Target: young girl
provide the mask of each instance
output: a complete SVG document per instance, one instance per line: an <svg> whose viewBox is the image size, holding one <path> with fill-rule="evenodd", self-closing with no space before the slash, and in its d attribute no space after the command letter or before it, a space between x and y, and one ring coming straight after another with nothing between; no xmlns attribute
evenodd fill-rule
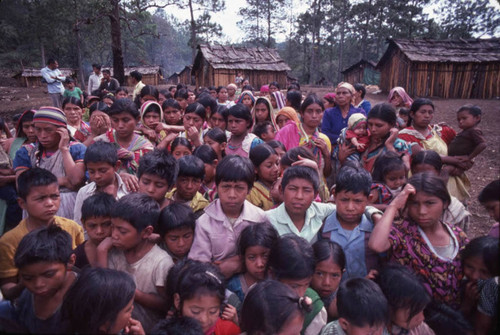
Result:
<svg viewBox="0 0 500 335"><path fill-rule="evenodd" d="M237 101L237 104L242 104L246 106L249 110L252 110L254 106L255 100L255 98L251 91L243 91L239 97Z"/></svg>
<svg viewBox="0 0 500 335"><path fill-rule="evenodd" d="M228 282L227 288L238 296L242 303L250 287L254 284L265 279L266 275L265 271L270 250L272 246L280 237L272 225L262 223L246 227L242 232L239 239L239 253L243 259L243 273L232 277Z"/></svg>
<svg viewBox="0 0 500 335"><path fill-rule="evenodd" d="M231 154L238 155L244 157L248 157L251 149L257 145L263 143L263 141L250 131L253 121L250 111L244 104L238 104L229 108L226 120L226 122L231 135L228 141L226 149L226 154L230 155Z"/></svg>
<svg viewBox="0 0 500 335"><path fill-rule="evenodd" d="M404 107L400 109L398 115L398 127L400 130L410 126L412 122L412 119L410 115L410 111L408 108Z"/></svg>
<svg viewBox="0 0 500 335"><path fill-rule="evenodd" d="M254 126L259 123L263 122L268 121L272 122L274 129L276 129L275 122L275 118L274 111L270 102L267 98L263 97L259 97L256 101L253 109L252 114Z"/></svg>
<svg viewBox="0 0 500 335"><path fill-rule="evenodd" d="M389 151L376 158L372 174L373 180L370 196L370 202L375 207L383 211L390 203L401 191L407 180L407 174L405 164L399 154Z"/></svg>
<svg viewBox="0 0 500 335"><path fill-rule="evenodd" d="M2 144L3 148L9 155L13 161L17 152L23 145L33 143L36 141L36 138L33 121L33 117L35 113L35 110L25 110L22 114L18 120L16 126L16 137L8 137Z"/></svg>
<svg viewBox="0 0 500 335"><path fill-rule="evenodd" d="M182 137L176 137L172 142L170 150L171 154L173 155L175 159L178 159L184 156L191 155L192 153L192 146L191 144L186 138Z"/></svg>
<svg viewBox="0 0 500 335"><path fill-rule="evenodd" d="M184 137L188 139L195 148L203 144L203 134L202 129L203 125L206 120L206 111L204 106L198 103L194 103L187 106L183 118L183 123L185 131L179 134L180 137Z"/></svg>
<svg viewBox="0 0 500 335"><path fill-rule="evenodd" d="M316 263L314 272L311 283L311 288L317 292L321 298L328 313L328 321L338 318L336 303L336 294L344 273L346 264L346 260L344 252L341 246L338 244L329 240L323 239L324 240L319 240L312 245Z"/></svg>
<svg viewBox="0 0 500 335"><path fill-rule="evenodd" d="M215 175L216 168L218 163L218 157L216 153L210 145L204 144L194 150L193 155L199 158L203 161L205 168L205 174L204 179L200 187L199 191L210 203L214 200L216 196Z"/></svg>
<svg viewBox="0 0 500 335"><path fill-rule="evenodd" d="M68 97L63 100L62 107L63 111L66 116L68 124L67 127L72 137L80 142L84 142L91 133L91 127L84 122L83 123L82 116L83 112L82 111L83 106L81 100L77 98L73 97Z"/></svg>
<svg viewBox="0 0 500 335"><path fill-rule="evenodd" d="M151 141L154 146L162 140L166 135L165 131L162 130L158 135L155 130L157 126L163 119L163 112L161 106L157 102L153 101L147 101L142 104L140 111L140 120L141 124L139 129L141 130L145 137Z"/></svg>
<svg viewBox="0 0 500 335"><path fill-rule="evenodd" d="M212 128L207 131L204 136L204 143L208 144L216 152L219 162L225 155L225 150L227 143L227 139L226 132L218 128Z"/></svg>
<svg viewBox="0 0 500 335"><path fill-rule="evenodd" d="M216 110L210 115L210 117L209 121L211 128L218 128L224 131L226 131L227 126L226 128L225 114L227 114L228 109L227 107L222 105L218 105Z"/></svg>
<svg viewBox="0 0 500 335"><path fill-rule="evenodd" d="M115 92L115 97L118 101L118 99L128 98L129 94L128 89L124 87L119 87Z"/></svg>
<svg viewBox="0 0 500 335"><path fill-rule="evenodd" d="M272 140L266 143L268 145L275 150L278 155L280 159L286 154L286 149L284 145L280 141Z"/></svg>
<svg viewBox="0 0 500 335"><path fill-rule="evenodd" d="M252 189L246 199L256 206L266 211L273 208L275 204L271 196L270 192L274 184L278 179L280 172L280 159L275 150L266 144L261 144L251 149L249 157L253 164L256 172L256 180Z"/></svg>
<svg viewBox="0 0 500 335"><path fill-rule="evenodd" d="M403 190L391 203L380 220L375 226L369 240L368 246L375 252L383 252L390 250L391 260L401 264L418 274L427 291L432 295L433 299L455 308L459 307L459 299L458 288L463 275L459 252L468 241L466 235L457 227L452 227L441 221L443 214L450 202L450 197L444 183L440 178L428 173L423 173L413 176ZM400 223L393 223L398 211L406 208L406 218Z"/></svg>
<svg viewBox="0 0 500 335"><path fill-rule="evenodd" d="M232 105L231 101L228 101L228 91L226 87L224 86L219 86L216 91L217 93L217 102L219 105L228 106Z"/></svg>

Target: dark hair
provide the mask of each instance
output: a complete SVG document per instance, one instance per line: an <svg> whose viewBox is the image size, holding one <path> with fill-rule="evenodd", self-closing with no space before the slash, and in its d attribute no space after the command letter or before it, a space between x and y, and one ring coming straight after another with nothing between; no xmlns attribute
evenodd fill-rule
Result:
<svg viewBox="0 0 500 335"><path fill-rule="evenodd" d="M189 104L186 108L184 114L184 115L188 114L193 113L199 116L202 120L206 120L206 112L205 108L202 104L195 102L196 103Z"/></svg>
<svg viewBox="0 0 500 335"><path fill-rule="evenodd" d="M93 65L92 63L92 68L98 68L96 69L101 70L102 66L100 64L94 63Z"/></svg>
<svg viewBox="0 0 500 335"><path fill-rule="evenodd" d="M228 112L224 117L227 124L228 120L228 117L231 116L247 121L248 125L247 124L247 129L251 128L253 124L253 120L252 115L250 109L246 106L244 104L240 103L233 106L229 108Z"/></svg>
<svg viewBox="0 0 500 335"><path fill-rule="evenodd" d="M49 58L47 61L47 65L50 65L55 63L57 61L53 58Z"/></svg>
<svg viewBox="0 0 500 335"><path fill-rule="evenodd" d="M219 92L223 89L226 89L227 91L227 87L225 86L219 86L216 88L216 92L219 93L221 93Z"/></svg>
<svg viewBox="0 0 500 335"><path fill-rule="evenodd" d="M392 127L396 126L397 117L396 112L394 108L391 104L387 103L379 103L372 107L372 108L367 115L367 120L374 118L379 119L387 123Z"/></svg>
<svg viewBox="0 0 500 335"><path fill-rule="evenodd" d="M482 114L482 111L480 107L475 105L469 104L463 106L458 109L457 114L463 111L466 111L473 116L479 116L479 118ZM478 124L480 122L479 120Z"/></svg>
<svg viewBox="0 0 500 335"><path fill-rule="evenodd" d="M450 334L457 335L470 335L474 329L472 325L469 323L461 312L454 309L444 303L440 303L436 301L432 301L424 311L425 321L428 326L434 331L436 335L446 335Z"/></svg>
<svg viewBox="0 0 500 335"><path fill-rule="evenodd" d="M166 306L166 310L171 310L174 305L174 295L177 291L177 284L179 280L181 274L189 267L193 264L199 262L194 260L187 258L180 260L171 267L168 271L165 282L165 290Z"/></svg>
<svg viewBox="0 0 500 335"><path fill-rule="evenodd" d="M312 152L312 151L307 148L303 146L298 146L300 147L296 147L289 149L291 150L286 151L285 155L281 158L280 163L282 166L286 166L290 167L295 162L300 160L299 157L300 156L304 158L310 159L316 162L316 158Z"/></svg>
<svg viewBox="0 0 500 335"><path fill-rule="evenodd" d="M197 178L203 180L205 173L205 169L203 161L199 158L195 156L191 155L181 157L178 161L179 169L178 177L190 177Z"/></svg>
<svg viewBox="0 0 500 335"><path fill-rule="evenodd" d="M184 204L174 202L170 204L161 210L158 223L158 232L162 239L169 232L176 229L187 227L194 231L195 227L195 215L190 207Z"/></svg>
<svg viewBox="0 0 500 335"><path fill-rule="evenodd" d="M196 320L190 317L182 316L184 317L175 316L170 318L161 320L155 325L151 331L151 334L160 335L204 335L204 333L200 323Z"/></svg>
<svg viewBox="0 0 500 335"><path fill-rule="evenodd" d="M296 91L300 91L301 89L299 82L295 81L291 83L290 84L287 89L287 91L296 90Z"/></svg>
<svg viewBox="0 0 500 335"><path fill-rule="evenodd" d="M242 92L244 91L248 91L253 92L254 90L253 85L252 87L249 83L249 85L246 85L242 87ZM247 80L249 79L244 79Z"/></svg>
<svg viewBox="0 0 500 335"><path fill-rule="evenodd" d="M218 108L218 105L216 99L215 99L208 93L203 93L198 97L197 102L202 105L206 108L209 107L210 109L210 113L212 114L216 112Z"/></svg>
<svg viewBox="0 0 500 335"><path fill-rule="evenodd" d="M170 86L169 85L168 90L169 92L175 88L177 91L177 87L174 85Z"/></svg>
<svg viewBox="0 0 500 335"><path fill-rule="evenodd" d="M100 327L106 324L109 324L107 332L113 327L119 313L134 297L136 286L133 279L128 273L121 271L103 268L86 267L81 273L78 279L69 290L64 298L63 304L61 310L65 319L69 320L70 328L68 332L82 334L96 334L101 332Z"/></svg>
<svg viewBox="0 0 500 335"><path fill-rule="evenodd" d="M273 81L269 83L269 87L272 86L274 86L280 90L280 86L278 82L274 81Z"/></svg>
<svg viewBox="0 0 500 335"><path fill-rule="evenodd" d="M206 136L218 143L220 144L225 143L227 143L227 137L225 131L224 131L219 128L213 128L209 130L208 130L204 136Z"/></svg>
<svg viewBox="0 0 500 335"><path fill-rule="evenodd" d="M169 90L163 89L161 89L157 92L159 92L159 95L163 95L165 98L165 100L171 99L173 98Z"/></svg>
<svg viewBox="0 0 500 335"><path fill-rule="evenodd" d="M119 199L113 207L111 211L111 217L121 219L127 222L136 229L138 233L139 233L149 226L156 228L160 212L159 206L157 202L147 195L140 193L130 193Z"/></svg>
<svg viewBox="0 0 500 335"><path fill-rule="evenodd" d="M385 324L388 319L388 304L386 299L379 286L369 279L361 278L351 278L340 284L337 295L337 305L339 318L343 318L355 326L359 327L380 325Z"/></svg>
<svg viewBox="0 0 500 335"><path fill-rule="evenodd" d="M109 106L105 103L101 101L98 101L98 102L91 105L89 109L89 118L96 110L99 111L100 111L108 115L109 115Z"/></svg>
<svg viewBox="0 0 500 335"><path fill-rule="evenodd" d="M165 110L169 107L171 107L175 109L180 111L181 109L181 107L178 102L174 99L169 98L164 101L162 105L162 109Z"/></svg>
<svg viewBox="0 0 500 335"><path fill-rule="evenodd" d="M126 93L128 96L128 91L126 87L118 87L115 91L115 95L122 91Z"/></svg>
<svg viewBox="0 0 500 335"><path fill-rule="evenodd" d="M104 69L103 71L102 69L102 73L112 74L111 73L109 69Z"/></svg>
<svg viewBox="0 0 500 335"><path fill-rule="evenodd" d="M35 167L22 172L19 176L17 180L17 186L18 194L21 199L25 200L33 187L37 187L46 186L58 183L57 177L49 171L38 167Z"/></svg>
<svg viewBox="0 0 500 335"><path fill-rule="evenodd" d="M346 259L345 254L341 246L337 243L326 239L322 239L315 242L312 246L314 254L316 265L320 262L327 260L332 259L335 264L339 266L341 270L344 270L346 266Z"/></svg>
<svg viewBox="0 0 500 335"><path fill-rule="evenodd" d="M420 109L421 107L425 105L429 105L434 109L435 107L433 103L430 99L424 98L418 98L414 100L410 108L410 113L414 113Z"/></svg>
<svg viewBox="0 0 500 335"><path fill-rule="evenodd" d="M75 80L72 78L67 77L65 81L66 84L73 83L75 83Z"/></svg>
<svg viewBox="0 0 500 335"><path fill-rule="evenodd" d="M130 100L126 98L122 98L122 99L115 100L115 101L109 109L108 115L113 116L122 113L127 113L131 115L134 119L137 119L140 115L140 113L135 103Z"/></svg>
<svg viewBox="0 0 500 335"><path fill-rule="evenodd" d="M267 144L273 148L273 149L280 148L286 153L287 152L286 148L283 143L277 140L272 140L266 143Z"/></svg>
<svg viewBox="0 0 500 335"><path fill-rule="evenodd" d="M433 166L439 174L441 172L442 166L443 165L442 160L439 154L438 155L435 151L429 150L422 150L412 157L411 166L411 168L412 172L413 172L417 165L423 164L427 164Z"/></svg>
<svg viewBox="0 0 500 335"><path fill-rule="evenodd" d="M341 168L336 180L335 193L337 194L342 191L355 193L353 194L362 193L368 197L371 191L372 178L369 172L362 168L359 163L353 162L346 162L346 164Z"/></svg>
<svg viewBox="0 0 500 335"><path fill-rule="evenodd" d="M462 262L471 257L480 257L490 273L493 278L499 275L499 246L498 239L490 236L481 236L473 239L460 251L460 255Z"/></svg>
<svg viewBox="0 0 500 335"><path fill-rule="evenodd" d="M102 192L98 192L84 200L81 209L81 221L84 222L88 219L98 217L111 217L111 208L115 205L116 201L112 195Z"/></svg>
<svg viewBox="0 0 500 335"><path fill-rule="evenodd" d="M246 182L248 186L248 191L252 188L255 178L255 173L253 165L250 159L243 157L235 155L230 155L223 158L218 164L216 170L215 181L217 186L223 181L231 182L235 182L242 181Z"/></svg>
<svg viewBox="0 0 500 335"><path fill-rule="evenodd" d="M480 193L478 197L479 202L481 203L485 203L491 201L499 201L500 187L500 178L489 183Z"/></svg>
<svg viewBox="0 0 500 335"><path fill-rule="evenodd" d="M260 122L255 125L253 129L253 133L257 136L262 139L262 135L268 132L268 128L270 127L273 128L273 126L271 122L269 121L263 121L265 122Z"/></svg>
<svg viewBox="0 0 500 335"><path fill-rule="evenodd" d="M183 146L187 148L192 152L192 146L188 139L184 137L177 137L172 141L171 146L171 152L172 152L179 146Z"/></svg>
<svg viewBox="0 0 500 335"><path fill-rule="evenodd" d="M439 177L433 174L428 172L424 172L415 175L410 178L408 182L415 188L416 192L422 192L438 197L446 206L450 204L451 200L450 196L447 189L445 182Z"/></svg>
<svg viewBox="0 0 500 335"><path fill-rule="evenodd" d="M256 146L251 149L249 154L249 158L252 162L255 168L257 168L267 159L272 155L276 155L276 151L271 147L265 143L263 143Z"/></svg>
<svg viewBox="0 0 500 335"><path fill-rule="evenodd" d="M274 275L277 280L284 279L296 279L298 280L308 278L313 275L315 268L315 262L313 250L310 244L305 239L294 234L287 234L278 239L271 249L267 266L271 269Z"/></svg>
<svg viewBox="0 0 500 335"><path fill-rule="evenodd" d="M179 168L177 160L171 155L161 150L155 150L145 154L140 158L139 162L139 166L137 172L137 177L140 179L142 175L147 174L158 176L166 181L169 187L174 185L178 174Z"/></svg>
<svg viewBox="0 0 500 335"><path fill-rule="evenodd" d="M258 104L264 104L266 108L268 113L266 119L270 121L271 119L272 106L267 98L263 97L258 97L260 98L256 98L254 105L254 109Z"/></svg>
<svg viewBox="0 0 500 335"><path fill-rule="evenodd" d="M422 311L430 303L431 299L425 288L416 276L416 275L403 266L398 264L388 264L380 272L377 278L377 283L385 296L387 300L390 311L393 313L400 309L409 310L407 322L416 315Z"/></svg>
<svg viewBox="0 0 500 335"><path fill-rule="evenodd" d="M65 107L67 104L72 104L77 106L81 108L83 108L83 102L78 98L71 96L65 97L62 103L62 107L63 111Z"/></svg>
<svg viewBox="0 0 500 335"><path fill-rule="evenodd" d="M206 88L210 91L217 91L217 88L214 86L209 86Z"/></svg>
<svg viewBox="0 0 500 335"><path fill-rule="evenodd" d="M175 99L180 98L187 100L189 98L188 91L187 89L183 88L179 89L177 89L174 95L174 97Z"/></svg>
<svg viewBox="0 0 500 335"><path fill-rule="evenodd" d="M403 107L401 108L400 108L398 112L400 116L401 115L405 115L408 116L409 120L408 119L408 124L411 124L411 121L412 119L410 115L410 111L409 108Z"/></svg>
<svg viewBox="0 0 500 335"><path fill-rule="evenodd" d="M118 160L117 150L115 144L101 141L97 141L89 146L86 151L84 157L84 162L86 166L89 163L106 163L114 167Z"/></svg>
<svg viewBox="0 0 500 335"><path fill-rule="evenodd" d="M116 99L113 93L105 93L101 95L101 100L103 101L105 99L110 99L113 103L117 100ZM139 102L135 105L140 105L140 101L137 101Z"/></svg>
<svg viewBox="0 0 500 335"><path fill-rule="evenodd" d="M28 265L44 262L61 263L66 266L69 261L72 254L72 239L68 232L65 231L57 225L53 224L46 227L34 230L30 232L22 238L15 252L14 259L14 263L17 268L20 269Z"/></svg>
<svg viewBox="0 0 500 335"><path fill-rule="evenodd" d="M149 85L146 85L141 89L139 97L140 96L142 98L146 96L147 95L153 96L157 101L159 97L159 93L157 89L153 86Z"/></svg>
<svg viewBox="0 0 500 335"><path fill-rule="evenodd" d="M310 167L298 166L291 166L285 170L284 174L282 178L281 185L282 190L284 190L291 180L296 179L303 179L311 183L315 193L319 192L319 183L320 185L319 179L318 172Z"/></svg>
<svg viewBox="0 0 500 335"><path fill-rule="evenodd" d="M361 97L363 100L366 94L366 89L363 84L359 83L354 84L353 86L355 90L356 91L361 92Z"/></svg>
<svg viewBox="0 0 500 335"><path fill-rule="evenodd" d="M137 81L138 81L138 82L142 80L142 74L137 71L134 71L130 72L129 76L133 78Z"/></svg>
<svg viewBox="0 0 500 335"><path fill-rule="evenodd" d="M244 256L247 249L254 246L260 246L271 249L272 247L280 237L278 233L275 228L271 225L267 223L256 223L258 224L247 226L241 233L238 242L238 251L240 255Z"/></svg>
<svg viewBox="0 0 500 335"><path fill-rule="evenodd" d="M218 157L216 153L212 148L212 147L206 144L203 144L195 149L192 155L202 160L204 164L213 164L216 159L218 159Z"/></svg>
<svg viewBox="0 0 500 335"><path fill-rule="evenodd" d="M301 108L302 95L299 91L293 90L291 90L287 92L286 97L286 101L289 102L290 106L296 110L298 112Z"/></svg>
<svg viewBox="0 0 500 335"><path fill-rule="evenodd" d="M397 152L388 151L377 157L375 161L372 173L372 178L374 182L385 183L385 178L388 173L395 171L405 170L405 165L400 154L395 153Z"/></svg>
<svg viewBox="0 0 500 335"><path fill-rule="evenodd" d="M33 122L33 118L35 113L33 110L28 110L24 112L18 121L18 125L16 128L16 137L27 137L22 128L23 124L26 122Z"/></svg>
<svg viewBox="0 0 500 335"><path fill-rule="evenodd" d="M298 315L304 315L311 310L311 306L307 305L304 300L295 293L291 288L286 285L274 280L265 280L257 283L249 290L247 295L244 300L241 311L241 330L245 332L249 335L264 334L278 334L287 321Z"/></svg>

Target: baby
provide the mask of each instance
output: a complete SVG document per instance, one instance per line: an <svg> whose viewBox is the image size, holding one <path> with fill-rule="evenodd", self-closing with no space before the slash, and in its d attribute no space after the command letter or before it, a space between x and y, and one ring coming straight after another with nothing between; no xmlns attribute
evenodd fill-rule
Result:
<svg viewBox="0 0 500 335"><path fill-rule="evenodd" d="M350 116L348 120L348 127L345 134L345 139L351 143L352 145L356 147L357 152L362 153L365 151L370 140L370 135L369 131L367 127L367 119L363 114L359 113L355 113Z"/></svg>

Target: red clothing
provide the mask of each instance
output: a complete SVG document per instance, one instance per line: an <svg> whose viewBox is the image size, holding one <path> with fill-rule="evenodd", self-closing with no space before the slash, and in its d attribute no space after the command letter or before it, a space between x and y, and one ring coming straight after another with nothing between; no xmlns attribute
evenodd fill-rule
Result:
<svg viewBox="0 0 500 335"><path fill-rule="evenodd" d="M365 144L364 148L358 149L356 150L361 153L365 151L367 148L370 141L370 135L369 133L365 136L358 137L352 130L346 130L346 132L345 136L346 140L350 140L353 138L357 138L358 143L361 144Z"/></svg>
<svg viewBox="0 0 500 335"><path fill-rule="evenodd" d="M219 318L214 326L208 330L205 334L206 335L237 335L241 334L241 330L240 329L237 325L230 321L224 320L220 318Z"/></svg>

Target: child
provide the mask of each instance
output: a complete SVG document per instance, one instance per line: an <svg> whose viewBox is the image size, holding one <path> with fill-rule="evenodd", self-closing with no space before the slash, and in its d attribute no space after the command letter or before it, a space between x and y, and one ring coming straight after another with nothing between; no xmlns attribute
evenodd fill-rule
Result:
<svg viewBox="0 0 500 335"><path fill-rule="evenodd" d="M204 208L210 204L208 200L204 198L202 194L198 191L204 178L205 170L203 161L197 157L190 155L181 157L178 161L179 170L176 181L175 187L170 192L166 194L166 198L176 202L183 203L189 206L198 218L202 213Z"/></svg>
<svg viewBox="0 0 500 335"><path fill-rule="evenodd" d="M273 148L276 152L281 160L286 153L286 149L284 145L280 141L274 140L272 140L266 143Z"/></svg>
<svg viewBox="0 0 500 335"><path fill-rule="evenodd" d="M50 226L35 230L24 236L20 242L15 254L14 261L16 267L19 271L20 282L25 288L16 302L15 314L18 321L31 333L64 333L65 329L60 308L65 294L76 280L76 274L69 269L74 262L74 257L71 246L72 242L71 236L59 227L50 224Z"/></svg>
<svg viewBox="0 0 500 335"><path fill-rule="evenodd" d="M275 123L277 127L277 131L284 127L290 123L300 124L300 120L298 114L294 108L290 107L284 107L278 111L276 115L276 121Z"/></svg>
<svg viewBox="0 0 500 335"><path fill-rule="evenodd" d="M162 107L164 115L164 120L167 125L174 125L181 126L182 124L182 115L181 108L179 104L176 100L172 99L168 99L163 102Z"/></svg>
<svg viewBox="0 0 500 335"><path fill-rule="evenodd" d="M189 254L189 258L205 262L215 262L227 278L238 272L241 266L241 262L237 253L237 241L244 228L254 224L268 221L263 211L245 200L253 185L255 173L251 161L247 158L231 155L224 158L218 165L216 169L215 181L219 198L206 207L203 214L197 221L195 232L195 239Z"/></svg>
<svg viewBox="0 0 500 335"><path fill-rule="evenodd" d="M183 88L176 90L175 95L174 93L174 98L179 104L181 108L181 111L184 112L187 107L189 103L188 102L189 95L187 89Z"/></svg>
<svg viewBox="0 0 500 335"><path fill-rule="evenodd" d="M276 114L285 107L285 98L284 94L280 91L279 90L271 93L270 100L274 111L274 115L276 118Z"/></svg>
<svg viewBox="0 0 500 335"><path fill-rule="evenodd" d="M143 134L146 137L155 145L160 142L162 138L166 136L166 132L162 131L158 134L155 130L158 124L162 122L163 118L163 112L161 106L157 102L153 101L146 101L141 105L140 112L140 125L139 129Z"/></svg>
<svg viewBox="0 0 500 335"><path fill-rule="evenodd" d="M251 149L259 144L264 142L255 135L249 132L252 127L253 120L249 109L244 104L237 104L229 109L228 113L226 116L226 121L228 129L231 133L231 136L229 137L226 149L226 154L231 154L238 155L242 157L248 157Z"/></svg>
<svg viewBox="0 0 500 335"><path fill-rule="evenodd" d="M370 141L370 133L367 127L367 121L366 116L360 113L354 113L349 117L348 122L348 127L345 132L345 138L349 143L355 147L358 153L362 153L366 150L368 145ZM341 138L342 134L338 137Z"/></svg>
<svg viewBox="0 0 500 335"><path fill-rule="evenodd" d="M228 91L226 87L224 86L219 86L216 91L217 93L217 103L220 105L226 106L230 106L234 104L235 103L231 103L231 101L228 101Z"/></svg>
<svg viewBox="0 0 500 335"><path fill-rule="evenodd" d="M143 104L147 101L152 101L157 102L159 98L159 93L157 89L153 86L149 85L145 85L140 91L140 93L133 102L138 106L140 106Z"/></svg>
<svg viewBox="0 0 500 335"><path fill-rule="evenodd" d="M108 269L96 268L88 268L80 274L79 279L70 289L64 299L62 310L69 323L68 333L75 334L96 334L100 333L111 334L144 334L141 323L131 317L136 286L131 276L125 272Z"/></svg>
<svg viewBox="0 0 500 335"><path fill-rule="evenodd" d="M275 205L270 192L274 184L278 179L280 171L280 162L279 157L273 148L266 144L261 144L250 150L250 158L255 168L257 179L254 183L254 185L250 193L246 199L256 206L266 211L272 209Z"/></svg>
<svg viewBox="0 0 500 335"><path fill-rule="evenodd" d="M8 153L12 161L14 160L17 152L23 145L33 143L36 141L35 128L34 130L33 118L36 111L34 110L27 110L22 113L17 122L15 132L16 133L15 137L7 138L2 145L7 153Z"/></svg>
<svg viewBox="0 0 500 335"><path fill-rule="evenodd" d="M209 93L201 93L196 101L201 104L205 107L206 115L207 116L210 127L222 127L213 123L216 120L211 118L216 114L218 110L225 110L227 106L218 105L217 100L212 97ZM220 118L216 118L220 120L221 114L222 113L218 113ZM225 128L225 121L224 123L224 130Z"/></svg>
<svg viewBox="0 0 500 335"><path fill-rule="evenodd" d="M309 288L314 272L314 257L313 250L306 240L296 235L291 234L282 237L272 246L268 262L268 272L273 278L287 285L295 291L299 297L303 297L311 301L311 312L306 314L302 329L302 334L318 334L321 329L327 322L327 312L320 297L313 289Z"/></svg>
<svg viewBox="0 0 500 335"><path fill-rule="evenodd" d="M81 89L80 88L75 86L75 80L71 78L67 78L66 81L66 88L63 94L63 98L71 97L75 97L75 98L80 100L83 104L84 98L83 93Z"/></svg>
<svg viewBox="0 0 500 335"><path fill-rule="evenodd" d="M191 144L188 139L187 139L183 137L176 137L172 142L170 149L170 151L173 157L177 160L185 156L191 155L193 149Z"/></svg>
<svg viewBox="0 0 500 335"><path fill-rule="evenodd" d="M105 239L98 247L98 262L101 267L109 268L126 272L132 275L137 286L132 317L140 321L147 333L163 316L165 302L164 295L165 278L170 268L173 264L172 258L164 251L150 240L151 235L156 227L160 212L159 204L148 196L140 193L133 193L122 197L111 210L112 236Z"/></svg>
<svg viewBox="0 0 500 335"><path fill-rule="evenodd" d="M246 106L249 110L252 110L254 106L255 100L255 98L251 91L243 91L239 97L237 101L237 104L242 104Z"/></svg>
<svg viewBox="0 0 500 335"><path fill-rule="evenodd" d="M276 281L270 280L266 280L256 284L249 292L247 297L244 302L241 314L241 329L248 335L271 334L300 334L304 320L305 314L310 311L309 301L300 297L288 286Z"/></svg>
<svg viewBox="0 0 500 335"><path fill-rule="evenodd" d="M110 215L112 206L116 203L115 198L109 194L101 192L98 192L84 200L80 214L83 226L88 236L88 240L78 246L74 252L76 257L75 266L80 269L81 269L88 265L97 266L97 247L105 238L111 236L111 219Z"/></svg>
<svg viewBox="0 0 500 335"><path fill-rule="evenodd" d="M479 202L482 204L487 211L490 217L491 218L497 222L492 226L488 235L498 238L499 236L500 209L500 201L498 195L500 192L500 178L488 184L481 192L478 197Z"/></svg>
<svg viewBox="0 0 500 335"><path fill-rule="evenodd" d="M204 138L204 143L208 144L216 152L219 163L225 155L225 150L227 143L227 138L226 133L222 130L218 128L212 128L205 133Z"/></svg>
<svg viewBox="0 0 500 335"><path fill-rule="evenodd" d="M81 225L81 207L85 199L99 192L108 193L116 199L118 199L129 193L119 174L117 172L119 168L119 163L115 146L113 144L104 142L96 142L88 147L83 160L89 175L90 183L86 185L79 190L75 201L74 214L74 221Z"/></svg>
<svg viewBox="0 0 500 335"><path fill-rule="evenodd" d="M315 270L312 277L311 286L320 296L328 313L328 320L333 320L338 318L336 299L338 288L339 287L346 264L345 254L340 245L334 242L326 240L319 240L312 245L315 259Z"/></svg>
<svg viewBox="0 0 500 335"><path fill-rule="evenodd" d="M266 97L259 97L256 101L252 112L254 127L259 123L267 121L275 123L276 116L274 115L274 111L270 102ZM273 124L273 128L277 128Z"/></svg>
<svg viewBox="0 0 500 335"><path fill-rule="evenodd" d="M400 130L405 128L411 126L412 122L412 119L410 115L410 111L409 108L403 107L399 109L397 125Z"/></svg>
<svg viewBox="0 0 500 335"><path fill-rule="evenodd" d="M214 86L210 86L206 88L208 89L210 95L214 98L217 99L217 88Z"/></svg>
<svg viewBox="0 0 500 335"><path fill-rule="evenodd" d="M188 139L195 148L203 144L203 135L202 129L203 125L206 120L206 114L205 107L198 103L194 103L187 106L183 118L183 123L185 130L184 132L180 133L179 137L184 137Z"/></svg>
<svg viewBox="0 0 500 335"><path fill-rule="evenodd" d="M388 205L401 191L407 180L407 174L404 162L399 154L389 151L376 158L372 174L373 180L369 199L371 204L378 209L384 210Z"/></svg>
<svg viewBox="0 0 500 335"><path fill-rule="evenodd" d="M238 244L239 253L243 259L243 273L232 277L228 282L227 288L238 296L242 303L250 287L256 283L265 279L266 273L267 262L271 248L279 238L279 236L276 231L271 225L262 223L246 227L242 232L239 239Z"/></svg>
<svg viewBox="0 0 500 335"><path fill-rule="evenodd" d="M378 286L370 280L363 278L354 278L345 282L340 285L337 297L337 304L339 319L330 323L321 331L321 335L334 335L381 334L388 318L388 305L387 300Z"/></svg>
<svg viewBox="0 0 500 335"><path fill-rule="evenodd" d="M119 99L128 98L129 96L129 94L127 88L123 87L119 87L115 92L115 96L117 100Z"/></svg>
<svg viewBox="0 0 500 335"><path fill-rule="evenodd" d="M177 161L170 155L160 150L156 150L148 153L141 158L137 175L139 179L139 192L146 194L152 198L163 208L171 202L165 197L168 191L175 183L179 169Z"/></svg>
<svg viewBox="0 0 500 335"><path fill-rule="evenodd" d="M72 241L72 249L84 242L83 228L73 221L56 215L60 203L58 179L46 169L34 168L20 174L17 181L19 198L18 201L21 208L27 211L28 217L24 219L14 228L3 235L0 239L0 276L2 293L4 298L9 300L13 300L21 293L22 285L18 283L18 271L14 264L14 255L21 239L30 232L36 229L46 227L50 225L55 225L59 226L71 235Z"/></svg>
<svg viewBox="0 0 500 335"><path fill-rule="evenodd" d="M274 140L275 134L274 128L270 121L265 121L255 125L254 128L253 133L259 137L260 139L266 143L270 141Z"/></svg>
<svg viewBox="0 0 500 335"><path fill-rule="evenodd" d="M158 226L158 232L164 245L163 249L169 253L175 263L186 258L193 242L196 218L191 208L184 204L176 203L172 203L161 210Z"/></svg>
<svg viewBox="0 0 500 335"><path fill-rule="evenodd" d="M193 153L194 156L199 158L203 161L205 170L204 178L198 191L210 202L214 200L216 196L215 175L216 168L219 160L217 154L209 145L205 144L195 149Z"/></svg>

